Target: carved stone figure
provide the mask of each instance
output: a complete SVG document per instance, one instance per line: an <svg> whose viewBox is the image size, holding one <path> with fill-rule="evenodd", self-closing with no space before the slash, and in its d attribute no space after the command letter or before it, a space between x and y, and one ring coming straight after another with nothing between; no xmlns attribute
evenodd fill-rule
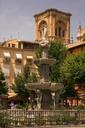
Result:
<svg viewBox="0 0 85 128"><path fill-rule="evenodd" d="M42 40L46 40L47 28L46 24L43 24L42 28L41 28Z"/></svg>

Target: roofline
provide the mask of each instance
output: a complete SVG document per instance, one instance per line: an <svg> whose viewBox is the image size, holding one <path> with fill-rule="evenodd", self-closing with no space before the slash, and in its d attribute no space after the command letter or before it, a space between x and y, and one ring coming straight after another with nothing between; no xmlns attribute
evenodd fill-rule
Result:
<svg viewBox="0 0 85 128"><path fill-rule="evenodd" d="M18 40L18 42L27 43L37 45L35 44L39 44L39 43L34 41L30 41Z"/></svg>
<svg viewBox="0 0 85 128"><path fill-rule="evenodd" d="M85 45L85 42L79 42L81 43L77 42L79 43L74 43L66 45L66 46L68 49L72 49L77 47Z"/></svg>
<svg viewBox="0 0 85 128"><path fill-rule="evenodd" d="M33 41L27 41L14 39L9 39L11 40L7 40L1 43L0 46L3 46L6 42L16 40L14 41L25 43L31 44L35 45L40 43Z"/></svg>
<svg viewBox="0 0 85 128"><path fill-rule="evenodd" d="M34 17L36 17L44 14L45 13L50 12L48 11L53 11L58 12L69 16L73 16L71 15L73 14L69 13L62 11L61 11L57 9L52 8L48 9L40 13L34 15Z"/></svg>
<svg viewBox="0 0 85 128"><path fill-rule="evenodd" d="M1 46L3 46L6 42L16 40L17 42L17 39L9 39L7 40L3 41L5 42L1 42Z"/></svg>
<svg viewBox="0 0 85 128"><path fill-rule="evenodd" d="M5 41L0 43L2 44L0 46L2 46L7 42Z"/></svg>
<svg viewBox="0 0 85 128"><path fill-rule="evenodd" d="M12 50L18 51L16 50L23 51L28 51L28 49L23 48L25 49L18 48L6 47L0 46L0 49L9 50L7 51ZM30 48L29 51L32 51Z"/></svg>

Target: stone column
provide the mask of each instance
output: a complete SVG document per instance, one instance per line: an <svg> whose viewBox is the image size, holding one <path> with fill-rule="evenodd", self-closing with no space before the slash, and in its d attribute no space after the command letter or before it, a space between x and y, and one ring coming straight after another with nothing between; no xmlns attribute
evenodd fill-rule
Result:
<svg viewBox="0 0 85 128"><path fill-rule="evenodd" d="M39 31L38 20L39 19L35 18L35 40L38 40L40 38L39 35Z"/></svg>
<svg viewBox="0 0 85 128"><path fill-rule="evenodd" d="M50 33L49 33L51 37L52 35L52 31L53 27L52 18L52 12L50 12Z"/></svg>
<svg viewBox="0 0 85 128"><path fill-rule="evenodd" d="M56 15L54 13L52 18L53 20L53 35L52 33L53 37L55 37L55 33L56 23Z"/></svg>
<svg viewBox="0 0 85 128"><path fill-rule="evenodd" d="M70 40L70 17L68 17L67 24L66 37L66 42L67 44Z"/></svg>

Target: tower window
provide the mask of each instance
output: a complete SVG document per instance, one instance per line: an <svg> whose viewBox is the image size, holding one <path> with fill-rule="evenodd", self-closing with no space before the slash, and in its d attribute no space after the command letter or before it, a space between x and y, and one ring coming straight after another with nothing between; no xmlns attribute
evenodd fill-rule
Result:
<svg viewBox="0 0 85 128"><path fill-rule="evenodd" d="M10 47L10 44L8 44L8 47Z"/></svg>
<svg viewBox="0 0 85 128"><path fill-rule="evenodd" d="M12 48L15 48L15 44L12 44Z"/></svg>
<svg viewBox="0 0 85 128"><path fill-rule="evenodd" d="M59 27L59 31L58 36L61 37L61 27Z"/></svg>
<svg viewBox="0 0 85 128"><path fill-rule="evenodd" d="M58 21L56 22L55 31L55 35L59 38L64 38L65 36L66 27L63 21Z"/></svg>
<svg viewBox="0 0 85 128"><path fill-rule="evenodd" d="M66 36L65 35L65 31L63 29L62 33L62 37Z"/></svg>
<svg viewBox="0 0 85 128"><path fill-rule="evenodd" d="M57 27L55 30L55 34L57 37L58 34Z"/></svg>

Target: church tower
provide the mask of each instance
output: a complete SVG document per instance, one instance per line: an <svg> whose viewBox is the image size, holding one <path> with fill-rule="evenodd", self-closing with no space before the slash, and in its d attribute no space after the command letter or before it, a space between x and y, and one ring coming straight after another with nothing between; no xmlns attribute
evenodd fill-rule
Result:
<svg viewBox="0 0 85 128"><path fill-rule="evenodd" d="M42 39L42 33L44 28L47 28L46 37L44 37L48 40L52 40L56 39L59 40L63 40L63 41L65 44L70 43L70 20L71 14L69 13L63 12L56 9L49 9L41 13L37 14L34 16L35 20L35 41L41 41Z"/></svg>

